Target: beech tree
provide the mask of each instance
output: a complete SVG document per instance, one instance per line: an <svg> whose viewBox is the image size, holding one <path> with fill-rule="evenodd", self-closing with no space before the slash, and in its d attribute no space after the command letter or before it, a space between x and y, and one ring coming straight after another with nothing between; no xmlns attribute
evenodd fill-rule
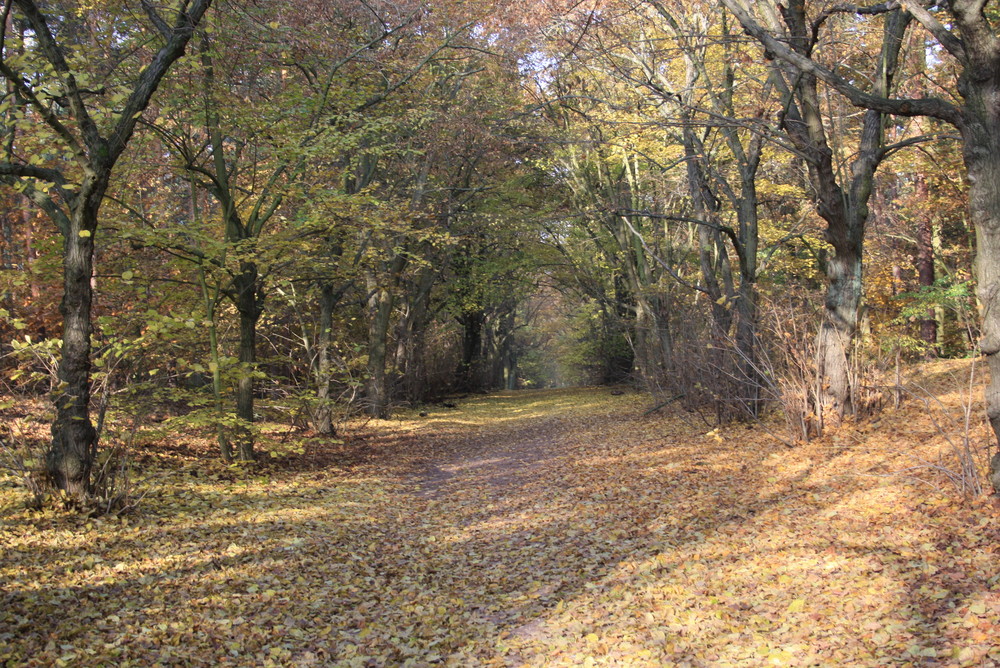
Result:
<svg viewBox="0 0 1000 668"><path fill-rule="evenodd" d="M828 282L823 319L820 325L817 346L820 400L815 408L821 425L826 417L840 418L854 410L849 359L852 341L857 330L862 294L862 251L875 172L892 148L885 145L886 110L870 109L863 118L856 155L843 178L839 175L829 129L824 122L819 84L823 77L817 75L817 51L820 29L836 13L871 13L855 6L835 7L810 19L804 0L794 0L786 6L763 5L762 11L768 24L766 28L757 23L746 9L734 0L722 0L748 31L763 43L768 53L779 55L772 79L787 98L781 124L787 136L807 166L813 202L817 212L826 223L826 240L835 250L824 266ZM911 17L896 6L887 5L879 10L886 14L881 51L875 59L876 64L868 92L849 84L862 95L883 99L890 94L897 69L902 39Z"/></svg>
<svg viewBox="0 0 1000 668"><path fill-rule="evenodd" d="M4 4L0 74L7 83L4 124L5 148L0 174L4 182L21 190L54 221L63 238L63 294L60 310L63 320L63 338L58 374L60 384L53 398L56 411L46 465L56 487L82 499L89 493L90 474L97 447L97 433L90 419L92 278L95 235L99 226L101 208L114 167L128 145L138 121L171 65L182 56L195 28L211 4L211 0L184 0L167 11L142 1L146 22L133 23L116 3L96 3L83 10L72 3L40 3L29 0L9 0ZM154 39L162 45L151 54L141 44Z"/></svg>
<svg viewBox="0 0 1000 668"><path fill-rule="evenodd" d="M738 0L721 0L737 17L747 32L762 43L769 52L802 73L825 81L857 106L879 113L907 116L929 116L949 123L959 131L963 144L963 155L969 187L969 213L977 233L977 274L982 322L982 336L978 345L990 368L990 381L985 391L988 419L1000 445L1000 105L995 104L1000 92L1000 35L986 12L987 0L954 0L948 3L932 3L929 8L912 0L885 3L868 9L867 13L895 12L905 8L938 44L941 55L954 58L959 70L955 101L933 96L914 98L891 97L886 90L863 90L831 68L825 67L793 49L761 26Z"/></svg>

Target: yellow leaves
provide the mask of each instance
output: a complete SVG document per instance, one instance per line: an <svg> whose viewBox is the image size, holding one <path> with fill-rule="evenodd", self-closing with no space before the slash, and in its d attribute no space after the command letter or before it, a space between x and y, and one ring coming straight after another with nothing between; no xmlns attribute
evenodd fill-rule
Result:
<svg viewBox="0 0 1000 668"><path fill-rule="evenodd" d="M798 613L802 612L805 608L805 600L801 598L793 600L788 606L786 611L789 613Z"/></svg>

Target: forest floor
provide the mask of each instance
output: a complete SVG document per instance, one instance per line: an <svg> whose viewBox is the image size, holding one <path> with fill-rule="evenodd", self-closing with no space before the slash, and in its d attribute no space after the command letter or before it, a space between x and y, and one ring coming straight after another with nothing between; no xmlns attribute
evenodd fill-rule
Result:
<svg viewBox="0 0 1000 668"><path fill-rule="evenodd" d="M851 665L1000 666L1000 511L990 497L964 501L948 476L958 471L948 439L960 445L969 362L939 362L922 366L898 409L888 408L877 421L842 427L819 440L789 448L777 423L716 429L674 405L647 416L649 397L634 392L613 397L607 388L514 392L464 399L456 409L439 408L348 428L341 443L298 435L275 464L248 474L216 463L205 443L188 437L138 443L135 454L146 493L137 515L88 519L68 512L27 510L13 479L0 480L0 665L244 665L664 666ZM979 384L973 394L973 443L986 443Z"/></svg>

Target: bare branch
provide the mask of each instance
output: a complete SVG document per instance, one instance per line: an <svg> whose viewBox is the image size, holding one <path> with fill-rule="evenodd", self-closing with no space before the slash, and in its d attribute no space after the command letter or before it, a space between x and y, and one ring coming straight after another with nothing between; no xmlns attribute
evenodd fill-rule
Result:
<svg viewBox="0 0 1000 668"><path fill-rule="evenodd" d="M963 42L952 33L921 4L912 0L901 0L902 5L926 30L932 34L949 53L962 62L966 61L966 53Z"/></svg>
<svg viewBox="0 0 1000 668"><path fill-rule="evenodd" d="M949 139L961 141L961 137L954 135L942 133L934 133L936 134L922 135L905 139L882 148L880 152L879 159L883 159L904 148L942 139Z"/></svg>
<svg viewBox="0 0 1000 668"><path fill-rule="evenodd" d="M684 279L671 267L658 256L648 245L641 233L634 227L629 219L632 216L652 217L673 218L669 216L652 216L648 214L640 212L628 213L623 212L618 214L630 231L640 243L644 251L659 265L681 285L695 291L711 296L710 292L702 286L696 285L689 282ZM704 221L698 221L694 219L685 219L689 222L695 222L704 224Z"/></svg>
<svg viewBox="0 0 1000 668"><path fill-rule="evenodd" d="M66 181L62 173L54 169L35 166L12 163L0 163L0 176L7 176L29 178L33 178L50 182L60 187L65 185Z"/></svg>
<svg viewBox="0 0 1000 668"><path fill-rule="evenodd" d="M820 14L813 22L811 28L814 41L823 23L833 15L847 13L861 15L875 15L887 13L899 8L899 0L891 0L871 6L863 6L852 3L845 3L833 5L823 10Z"/></svg>
<svg viewBox="0 0 1000 668"><path fill-rule="evenodd" d="M10 12L12 7L11 0L5 0L2 15L0 18L0 54L2 54L5 47L6 29Z"/></svg>
<svg viewBox="0 0 1000 668"><path fill-rule="evenodd" d="M849 100L855 106L888 114L903 116L927 116L940 119L961 128L964 123L963 114L958 107L939 98L888 98L869 93L858 88L842 77L804 55L796 52L756 22L737 0L720 0L737 17L747 34L758 40L768 52L803 73L815 76L835 89ZM907 7L912 3L906 1Z"/></svg>

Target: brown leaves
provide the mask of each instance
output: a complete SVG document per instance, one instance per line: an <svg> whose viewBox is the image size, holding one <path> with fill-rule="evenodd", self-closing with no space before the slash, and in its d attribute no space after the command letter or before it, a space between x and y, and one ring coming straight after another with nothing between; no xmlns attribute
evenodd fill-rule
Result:
<svg viewBox="0 0 1000 668"><path fill-rule="evenodd" d="M0 531L0 661L43 665L189 663L280 665L871 665L879 662L971 666L993 661L1000 611L996 588L997 509L991 504L960 506L899 478L856 475L869 469L897 470L909 459L883 436L928 428L907 411L882 418L885 429L843 431L826 440L790 451L760 431L722 429L708 435L676 414L644 419L642 397L578 391L513 393L473 399L457 410L417 419L379 423L350 470L293 471L246 479L160 463L158 486L139 519L93 521L7 510Z"/></svg>

